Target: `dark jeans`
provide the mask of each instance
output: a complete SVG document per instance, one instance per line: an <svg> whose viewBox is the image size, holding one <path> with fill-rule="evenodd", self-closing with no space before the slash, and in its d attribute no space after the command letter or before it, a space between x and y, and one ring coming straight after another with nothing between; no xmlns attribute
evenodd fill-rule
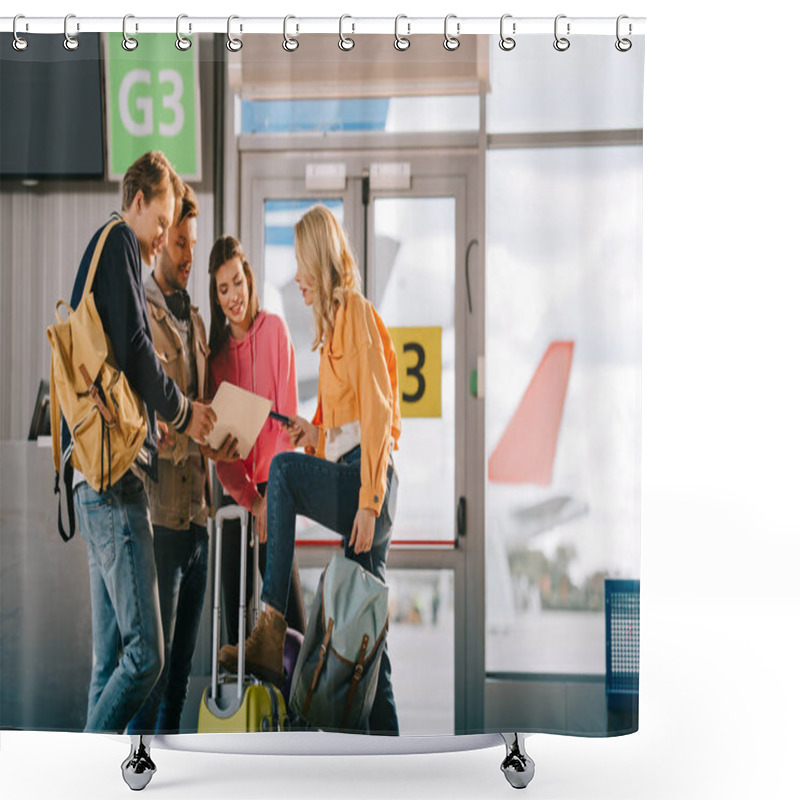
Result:
<svg viewBox="0 0 800 800"><path fill-rule="evenodd" d="M270 469L267 500L268 528L266 566L261 599L282 613L286 612L295 546L295 521L298 514L308 517L344 537L345 555L385 582L386 563L391 537L391 520L389 514L388 493L376 522L371 551L356 555L348 542L358 507L361 484L360 451L357 447L336 463L298 452L284 452L274 457ZM391 666L386 648L381 659L376 697L369 719L370 733L398 735L399 728L391 680ZM394 467L390 464L387 485Z"/></svg>
<svg viewBox="0 0 800 800"><path fill-rule="evenodd" d="M223 523L221 566L221 596L224 643L237 644L239 624L240 534L238 520L228 520ZM292 568L292 577L286 618L288 626L305 634L306 623L302 589L296 560ZM248 543L248 552L246 558L246 598L252 598L254 590L252 565L253 561L252 544ZM265 575L266 551L266 544L259 544L259 567L261 575ZM226 495L222 497L221 506L234 505L236 500ZM252 540L251 528L254 524L254 518L249 516L248 542ZM257 488L263 496L267 484L262 482ZM252 627L248 614L246 629L248 632Z"/></svg>
<svg viewBox="0 0 800 800"><path fill-rule="evenodd" d="M144 704L128 725L128 733L177 733L180 729L180 720L188 689L192 661L202 616L208 569L209 536L206 528L192 523L189 530L174 530L153 525L155 554L162 629L164 640L165 664L161 676Z"/></svg>

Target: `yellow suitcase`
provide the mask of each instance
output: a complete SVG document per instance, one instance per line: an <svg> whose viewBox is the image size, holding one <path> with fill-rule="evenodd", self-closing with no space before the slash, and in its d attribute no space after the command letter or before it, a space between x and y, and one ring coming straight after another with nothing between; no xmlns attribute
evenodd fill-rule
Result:
<svg viewBox="0 0 800 800"><path fill-rule="evenodd" d="M204 691L198 718L198 733L257 732L288 730L289 726L287 713L284 699L280 691L270 684L252 684L244 686L241 701L237 697L238 686L231 683L221 685L216 701L210 695L210 686Z"/></svg>
<svg viewBox="0 0 800 800"><path fill-rule="evenodd" d="M212 673L210 686L205 689L200 706L197 729L199 733L254 732L288 730L289 724L285 701L279 689L271 684L258 682L252 677L244 675L244 661L241 649L236 676L220 675L217 658L220 634L220 605L221 587L220 583L221 545L223 522L228 519L239 520L241 536L240 602L239 615L239 641L243 642L245 638L246 594L246 579L245 570L248 524L248 511L238 506L226 506L217 510L214 567L214 595L212 641Z"/></svg>

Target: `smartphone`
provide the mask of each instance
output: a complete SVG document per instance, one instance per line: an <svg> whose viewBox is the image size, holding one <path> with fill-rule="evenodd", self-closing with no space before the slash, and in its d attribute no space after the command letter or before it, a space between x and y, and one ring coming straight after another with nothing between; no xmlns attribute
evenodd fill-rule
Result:
<svg viewBox="0 0 800 800"><path fill-rule="evenodd" d="M287 426L291 425L291 421L289 417L278 413L274 411L269 411L269 417L277 421L282 424Z"/></svg>

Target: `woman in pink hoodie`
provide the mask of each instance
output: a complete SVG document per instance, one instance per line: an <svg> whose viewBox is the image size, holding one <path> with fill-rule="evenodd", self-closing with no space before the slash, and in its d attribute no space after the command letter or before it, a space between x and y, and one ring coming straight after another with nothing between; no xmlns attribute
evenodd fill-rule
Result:
<svg viewBox="0 0 800 800"><path fill-rule="evenodd" d="M271 400L274 411L287 416L297 415L297 385L294 350L285 321L279 316L260 309L252 269L238 240L231 236L221 236L213 245L209 259L209 290L211 307L209 376L210 392L212 398L222 382L226 381ZM266 486L272 459L278 453L294 449L287 431L276 421L270 418L263 427L251 452L244 458L228 462L217 461L216 466L219 479L232 501L249 510L255 519L259 534L266 529ZM222 576L223 616L229 642L236 642L238 634L239 537L226 532L223 538ZM296 560L293 567L291 598L287 621L289 627L304 633L305 615ZM260 568L264 572L266 546L261 544L259 556ZM248 598L252 593L252 570L247 570Z"/></svg>

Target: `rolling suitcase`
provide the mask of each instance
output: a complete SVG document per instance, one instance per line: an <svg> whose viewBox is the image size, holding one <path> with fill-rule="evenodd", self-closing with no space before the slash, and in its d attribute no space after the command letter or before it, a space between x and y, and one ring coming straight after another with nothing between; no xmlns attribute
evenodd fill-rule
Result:
<svg viewBox="0 0 800 800"><path fill-rule="evenodd" d="M240 646L236 677L220 674L217 656L219 646L221 614L220 609L221 587L221 545L224 520L238 519L240 523L241 546L240 551L239 634L239 642L244 643L246 636L245 622L247 609L246 586L246 562L248 527L248 512L240 506L228 506L218 509L215 520L216 533L214 561L214 601L212 621L212 669L211 684L204 690L198 717L198 733L257 732L287 730L289 726L285 700L279 688L267 683L262 683L244 674L244 648ZM254 547L254 559L257 559L258 548Z"/></svg>

